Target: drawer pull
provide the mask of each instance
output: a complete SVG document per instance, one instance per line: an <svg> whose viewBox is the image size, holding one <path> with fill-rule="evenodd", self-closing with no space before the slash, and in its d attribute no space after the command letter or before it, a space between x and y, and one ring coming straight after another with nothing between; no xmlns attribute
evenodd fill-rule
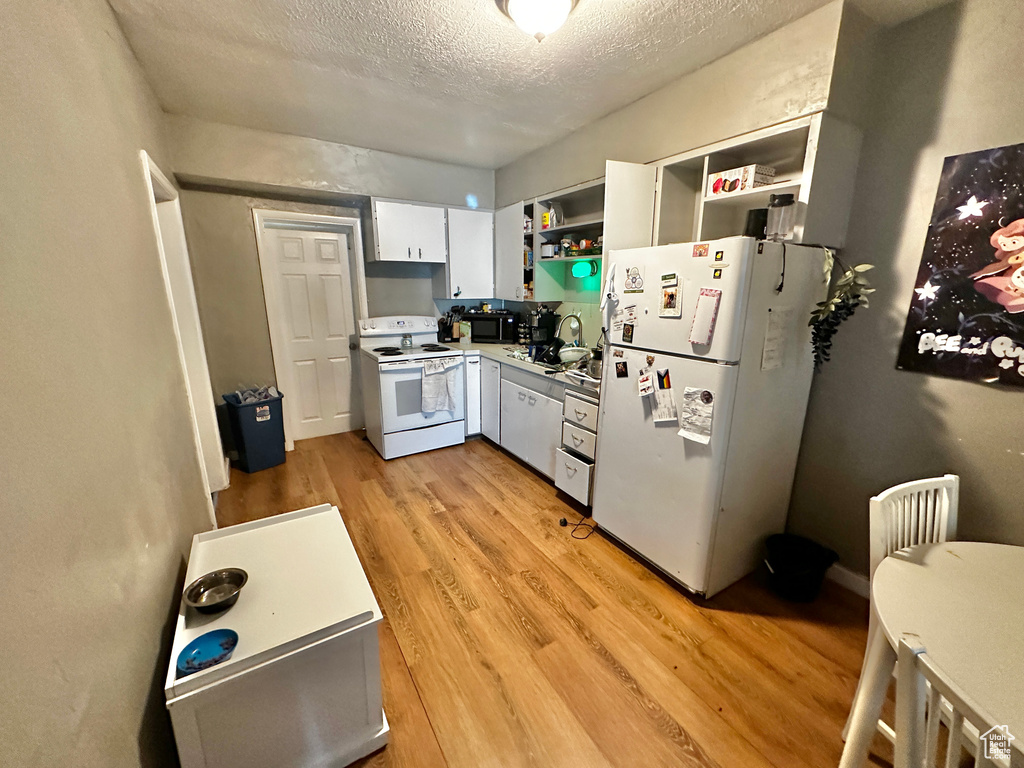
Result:
<svg viewBox="0 0 1024 768"><path fill-rule="evenodd" d="M524 392L520 392L519 391L518 396L520 400L525 400L526 398L526 393Z"/></svg>
<svg viewBox="0 0 1024 768"><path fill-rule="evenodd" d="M567 470L568 471L573 475L577 472L577 468L573 466L566 462L565 466Z"/></svg>
<svg viewBox="0 0 1024 768"><path fill-rule="evenodd" d="M581 420L587 417L587 412L581 411L578 409L574 409L575 411L576 416L578 420Z"/></svg>
<svg viewBox="0 0 1024 768"><path fill-rule="evenodd" d="M537 401L537 399L535 397L531 396L529 398L529 403L532 405L536 403Z"/></svg>
<svg viewBox="0 0 1024 768"><path fill-rule="evenodd" d="M584 440L583 438L580 438L575 435L572 435L572 440L573 442L577 447L583 444Z"/></svg>

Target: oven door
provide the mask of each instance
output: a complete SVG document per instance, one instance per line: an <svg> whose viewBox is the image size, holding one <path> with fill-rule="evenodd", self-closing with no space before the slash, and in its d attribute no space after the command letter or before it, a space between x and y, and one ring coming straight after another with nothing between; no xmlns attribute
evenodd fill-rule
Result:
<svg viewBox="0 0 1024 768"><path fill-rule="evenodd" d="M422 412L422 387L423 361L409 361L381 363L380 368L382 427L384 433L397 432L456 421L463 420L465 412L465 393L464 360L462 356L452 358L458 364L446 370L445 375L453 376L457 383L454 394L455 411Z"/></svg>

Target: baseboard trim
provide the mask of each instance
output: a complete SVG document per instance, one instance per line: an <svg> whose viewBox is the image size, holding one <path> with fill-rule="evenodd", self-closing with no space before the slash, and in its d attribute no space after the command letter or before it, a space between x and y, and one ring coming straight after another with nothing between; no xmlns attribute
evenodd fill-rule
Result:
<svg viewBox="0 0 1024 768"><path fill-rule="evenodd" d="M868 577L852 571L837 563L830 568L826 575L827 578L860 596L865 598L870 599L870 583Z"/></svg>

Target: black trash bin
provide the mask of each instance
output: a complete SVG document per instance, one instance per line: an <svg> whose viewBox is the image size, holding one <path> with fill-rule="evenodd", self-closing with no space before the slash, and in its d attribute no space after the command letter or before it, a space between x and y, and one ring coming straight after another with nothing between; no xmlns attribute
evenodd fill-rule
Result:
<svg viewBox="0 0 1024 768"><path fill-rule="evenodd" d="M231 393L222 396L228 407L229 422L239 456L236 466L247 473L253 473L285 462L285 444L282 409L283 394L251 403L242 403L238 395Z"/></svg>
<svg viewBox="0 0 1024 768"><path fill-rule="evenodd" d="M783 598L797 602L811 602L818 596L827 571L838 559L838 554L834 551L802 536L791 534L776 534L766 539L767 557L765 561L769 572L769 583L773 590Z"/></svg>

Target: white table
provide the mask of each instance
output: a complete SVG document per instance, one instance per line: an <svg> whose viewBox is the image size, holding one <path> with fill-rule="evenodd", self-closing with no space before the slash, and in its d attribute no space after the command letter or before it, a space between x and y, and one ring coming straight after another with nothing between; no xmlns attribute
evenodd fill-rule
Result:
<svg viewBox="0 0 1024 768"><path fill-rule="evenodd" d="M868 650L865 677L853 706L851 726L839 768L860 768L864 766L896 660L895 648L903 633L917 633L932 660L946 675L968 692L976 703L1019 738L1024 738L1024 547L975 542L952 542L911 547L893 554L882 562L873 576L871 608L882 631L877 632Z"/></svg>
<svg viewBox="0 0 1024 768"><path fill-rule="evenodd" d="M274 768L346 765L387 744L389 728L383 712L377 627L383 618L337 508L323 505L194 536L185 584L207 572L228 567L241 567L250 575L236 605L221 614L203 615L181 605L164 690L183 768ZM240 638L231 658L211 668L178 679L175 659L188 642L207 631L224 628L235 630Z"/></svg>

